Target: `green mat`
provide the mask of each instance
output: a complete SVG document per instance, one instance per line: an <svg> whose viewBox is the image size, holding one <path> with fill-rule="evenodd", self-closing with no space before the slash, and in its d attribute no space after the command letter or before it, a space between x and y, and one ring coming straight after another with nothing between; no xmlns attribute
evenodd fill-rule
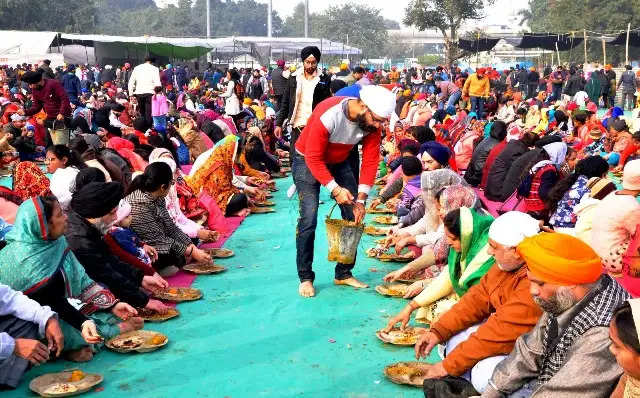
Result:
<svg viewBox="0 0 640 398"><path fill-rule="evenodd" d="M82 364L60 361L35 368L28 372L16 391L2 392L3 397L35 396L27 390L29 381L40 374L76 367L88 372L98 372L104 375L103 392L89 392L89 396L153 398L174 397L422 397L421 389L392 384L382 375L384 365L399 361L413 360L413 348L385 345L375 337L375 331L385 326L390 315L395 314L406 304L405 300L382 297L373 290L385 273L400 266L377 261L364 256L364 249L373 245L373 238L364 234L354 275L370 285L369 289L356 291L351 288L332 286L334 265L328 262L324 217L332 205L328 195L323 189L315 252L315 262L317 297L303 300L297 293L298 282L295 261L295 227L297 216L297 199L287 200L285 193L292 179L278 180L279 191L274 194L277 213L249 216L224 246L236 251L236 257L216 261L230 269L223 274L197 277L194 285L205 293L201 301L177 304L182 316L163 323L146 323L145 328L169 335L170 343L161 350L146 354L119 354L106 350L97 354L91 362Z"/></svg>

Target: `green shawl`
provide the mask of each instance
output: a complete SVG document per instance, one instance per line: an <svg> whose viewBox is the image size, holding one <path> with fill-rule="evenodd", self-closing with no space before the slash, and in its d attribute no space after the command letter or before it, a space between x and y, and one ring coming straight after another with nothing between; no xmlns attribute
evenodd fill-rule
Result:
<svg viewBox="0 0 640 398"><path fill-rule="evenodd" d="M84 268L70 250L64 236L54 240L49 240L47 226L42 201L37 197L29 199L22 203L18 210L14 227L11 232L6 235L7 246L0 252L0 282L26 294L34 291L45 284L58 269L62 270L66 286L66 297L77 297L96 284L86 273Z"/></svg>
<svg viewBox="0 0 640 398"><path fill-rule="evenodd" d="M482 214L475 210L465 207L461 207L460 212L461 252L459 253L451 248L449 252L448 261L448 266L450 278L455 292L460 296L464 295L470 287L478 283L483 276L488 272L495 262L494 258L487 253L488 245L488 231L490 226L494 219L491 216Z"/></svg>

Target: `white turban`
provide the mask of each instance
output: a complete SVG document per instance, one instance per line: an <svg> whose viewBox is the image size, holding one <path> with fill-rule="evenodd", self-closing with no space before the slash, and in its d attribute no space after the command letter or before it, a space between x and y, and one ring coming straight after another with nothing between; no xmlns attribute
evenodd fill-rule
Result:
<svg viewBox="0 0 640 398"><path fill-rule="evenodd" d="M395 109L396 103L396 97L392 92L383 87L370 85L362 87L360 91L360 98L365 105L376 115L382 118L389 119Z"/></svg>
<svg viewBox="0 0 640 398"><path fill-rule="evenodd" d="M516 211L510 211L498 217L491 225L489 229L489 238L502 245L508 247L517 247L525 238L534 236L540 232L540 228L539 221L527 214Z"/></svg>

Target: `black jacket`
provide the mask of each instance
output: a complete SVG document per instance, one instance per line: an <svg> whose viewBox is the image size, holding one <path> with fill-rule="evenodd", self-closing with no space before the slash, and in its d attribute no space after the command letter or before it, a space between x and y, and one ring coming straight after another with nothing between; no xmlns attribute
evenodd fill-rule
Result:
<svg viewBox="0 0 640 398"><path fill-rule="evenodd" d="M537 148L527 152L522 155L513 161L504 179L502 186L501 201L509 198L514 193L521 183L528 170L524 170L534 159L538 157L543 149L541 148Z"/></svg>
<svg viewBox="0 0 640 398"><path fill-rule="evenodd" d="M71 249L79 261L84 267L90 278L99 283L106 286L116 297L136 307L145 307L150 298L140 290L141 285L144 274L139 270L121 261L111 253L100 232L91 224L71 209L68 215L66 238Z"/></svg>
<svg viewBox="0 0 640 398"><path fill-rule="evenodd" d="M281 103L281 107L277 115L276 122L276 126L282 127L283 124L286 119L290 119L293 113L297 96L296 89L297 91L297 77L292 75L288 80L288 86L284 93ZM331 79L329 75L324 74L320 75L320 80L316 86L314 91L312 109L316 108L316 105L328 98L331 97L330 86Z"/></svg>
<svg viewBox="0 0 640 398"><path fill-rule="evenodd" d="M514 161L529 150L527 146L520 140L513 140L507 143L504 149L496 158L490 169L484 194L486 198L493 201L503 201L506 199L502 194L502 190L506 175Z"/></svg>
<svg viewBox="0 0 640 398"><path fill-rule="evenodd" d="M490 136L479 143L474 150L466 172L464 176L465 181L470 185L475 187L479 185L482 179L482 172L490 151L492 150L494 146L501 142L501 141L494 137Z"/></svg>
<svg viewBox="0 0 640 398"><path fill-rule="evenodd" d="M582 77L576 73L569 78L564 89L564 94L568 95L572 97L579 91L583 91L586 83Z"/></svg>
<svg viewBox="0 0 640 398"><path fill-rule="evenodd" d="M288 79L283 76L284 69L277 68L272 71L271 76L272 86L274 93L274 95L279 96L283 96L287 88Z"/></svg>

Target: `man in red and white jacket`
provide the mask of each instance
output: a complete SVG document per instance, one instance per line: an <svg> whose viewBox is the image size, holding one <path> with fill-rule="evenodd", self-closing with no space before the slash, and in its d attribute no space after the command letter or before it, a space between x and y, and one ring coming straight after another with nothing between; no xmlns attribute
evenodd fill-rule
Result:
<svg viewBox="0 0 640 398"><path fill-rule="evenodd" d="M293 164L293 176L300 202L300 216L298 220L296 240L298 274L300 279L299 294L304 297L311 297L315 295L314 283L315 275L312 269L314 251L315 231L317 225L320 185L324 186L329 191L340 206L343 219L361 223L365 214L365 203L375 179L380 155L381 133L383 123L388 120L395 108L395 96L385 88L377 86L366 86L360 90L360 99L347 97L333 97L325 100L317 105L296 143ZM369 287L355 278L350 274L355 264L343 264L336 264L334 284L363 288ZM353 169L348 159L350 151L361 142L363 146L362 164L359 176L360 185L356 182L358 170Z"/></svg>

